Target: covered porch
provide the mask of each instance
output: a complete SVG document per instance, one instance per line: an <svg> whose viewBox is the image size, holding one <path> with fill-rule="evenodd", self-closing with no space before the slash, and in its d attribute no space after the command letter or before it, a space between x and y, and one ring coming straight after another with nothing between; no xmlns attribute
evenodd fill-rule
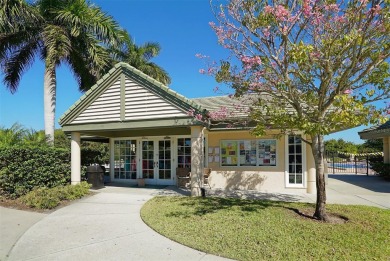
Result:
<svg viewBox="0 0 390 261"><path fill-rule="evenodd" d="M128 129L120 131L87 130L69 131L68 129L64 130L70 134L71 138L71 180L72 184L78 184L81 180L81 160L80 143L83 136L90 140L108 140L110 151L110 177L112 181L127 184L137 184L141 178L146 185L178 185L177 169L184 168L191 170L191 181L190 179L191 194L196 196L201 194L200 188L203 186L203 176L205 164L204 155L207 129L201 126L185 126L172 128L171 127L147 129Z"/></svg>
<svg viewBox="0 0 390 261"><path fill-rule="evenodd" d="M68 110L59 120L64 132L71 136L71 177L72 185L80 182L81 177L80 140L84 138L109 141L110 150L110 178L116 182L137 183L137 179L144 179L146 184L161 185L175 185L177 181L176 176L176 168L186 167L191 169L192 176L191 185L193 195L199 195L204 165L205 128L203 123L195 120L189 113L190 111L199 113L203 112L199 105L177 93L136 69L124 63L119 63L105 75Z"/></svg>

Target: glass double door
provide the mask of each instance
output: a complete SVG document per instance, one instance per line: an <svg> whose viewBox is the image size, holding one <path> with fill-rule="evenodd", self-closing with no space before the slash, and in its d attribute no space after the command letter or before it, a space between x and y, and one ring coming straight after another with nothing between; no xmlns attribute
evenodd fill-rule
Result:
<svg viewBox="0 0 390 261"><path fill-rule="evenodd" d="M157 184L166 185L173 184L172 173L172 143L170 139L155 139L151 140L141 140L141 160L142 164L141 168L142 176L148 184Z"/></svg>

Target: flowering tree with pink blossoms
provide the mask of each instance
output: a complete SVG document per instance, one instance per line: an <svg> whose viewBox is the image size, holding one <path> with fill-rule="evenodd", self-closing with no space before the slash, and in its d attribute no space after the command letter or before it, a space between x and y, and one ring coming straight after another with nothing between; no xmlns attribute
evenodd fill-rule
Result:
<svg viewBox="0 0 390 261"><path fill-rule="evenodd" d="M389 68L390 46L390 19L389 0L324 1L320 0L275 0L271 1L253 0L231 0L220 3L210 2L217 21L209 23L217 35L219 44L231 51L231 55L216 66L204 71L215 76L216 80L233 88L235 98L251 97L250 108L250 119L257 124L253 134L262 135L268 127L279 129L284 133L301 133L304 141L310 144L315 161L317 197L316 207L314 217L320 220L329 220L325 209L326 197L324 174L324 135L347 128L364 124L375 123L386 118L389 113L389 104L375 107L372 103L390 98L390 72Z"/></svg>

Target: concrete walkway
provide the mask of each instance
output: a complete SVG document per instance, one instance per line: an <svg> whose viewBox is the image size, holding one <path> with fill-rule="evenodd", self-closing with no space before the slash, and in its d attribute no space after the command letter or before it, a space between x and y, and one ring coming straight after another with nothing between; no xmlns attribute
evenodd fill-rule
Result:
<svg viewBox="0 0 390 261"><path fill-rule="evenodd" d="M95 195L78 201L54 212L47 216L27 230L23 236L18 240L9 254L7 260L227 260L222 258L197 251L172 241L160 235L144 224L140 217L140 209L145 202L156 195L165 194L164 190L114 187L107 187Z"/></svg>
<svg viewBox="0 0 390 261"><path fill-rule="evenodd" d="M222 258L197 251L174 242L156 233L142 222L139 212L143 204L148 200L157 195L175 195L187 192L172 187L165 189L149 189L122 187L106 187L93 196L75 202L48 215L30 212L5 209L0 207L0 229L1 242L0 260L224 260ZM384 182L378 177L371 176L337 175L330 175L327 188L328 203L351 204L367 205L390 209L390 182ZM281 192L234 191L228 192L215 190L207 193L222 196L230 196L248 198L256 198L287 201L315 202L315 194L308 194L291 190Z"/></svg>
<svg viewBox="0 0 390 261"><path fill-rule="evenodd" d="M0 208L0 260L5 260L9 252L22 235L32 226L39 221L49 214L45 214L25 211L1 207Z"/></svg>
<svg viewBox="0 0 390 261"><path fill-rule="evenodd" d="M329 175L328 182L326 186L327 196L327 204L361 205L372 206L385 209L390 209L390 182L386 182L380 176L372 176L349 174L343 174L339 175ZM316 194L310 194L294 189L286 189L283 191L268 191L264 192L254 191L244 191L240 190L232 191L213 190L209 191L209 195L224 197L234 197L250 199L264 199L291 202L301 202L316 203Z"/></svg>

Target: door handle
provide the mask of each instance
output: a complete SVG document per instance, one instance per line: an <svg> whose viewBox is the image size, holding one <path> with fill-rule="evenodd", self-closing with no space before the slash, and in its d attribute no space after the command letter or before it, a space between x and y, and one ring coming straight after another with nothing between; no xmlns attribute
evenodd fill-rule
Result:
<svg viewBox="0 0 390 261"><path fill-rule="evenodd" d="M158 168L158 162L153 163L155 164L155 168Z"/></svg>

